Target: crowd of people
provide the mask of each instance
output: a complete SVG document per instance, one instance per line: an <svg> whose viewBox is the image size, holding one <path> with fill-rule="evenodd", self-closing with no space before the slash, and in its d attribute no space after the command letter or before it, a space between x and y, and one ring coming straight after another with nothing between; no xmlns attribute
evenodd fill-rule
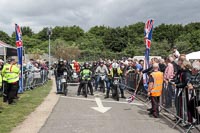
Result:
<svg viewBox="0 0 200 133"><path fill-rule="evenodd" d="M21 73L20 66L14 58L8 58L5 63L1 58L0 61L0 72L1 70L0 79L0 90L3 95L3 101L4 103L13 104L16 102L19 97L18 98L19 87L20 89L19 85L20 73ZM41 71L44 70L46 71L46 76L48 73L48 62L47 62L44 60L37 60L31 59L26 63L27 62L23 62L23 73L22 71L23 77L23 90L32 89L34 88L37 83L39 83L39 79L41 79ZM42 79L45 80L47 79Z"/></svg>
<svg viewBox="0 0 200 133"><path fill-rule="evenodd" d="M200 121L199 109L200 103L200 90L199 85L200 77L199 73L200 69L200 60L191 61L187 60L185 55L179 53L176 47L173 47L173 51L168 57L164 58L152 58L150 61L150 66L148 69L144 69L144 60L139 60L132 58L124 58L120 60L100 59L98 61L94 61L86 62L82 65L75 61L71 63L64 60L59 61L57 68L57 72L57 77L65 70L72 70L71 73L74 71L80 75L80 84L77 91L77 95L79 96L84 83L84 77L89 76L90 78L88 83L89 89L90 94L93 95L93 91L97 91L101 79L101 75L105 75L104 80L107 89L106 91L105 98L109 98L110 94L110 89L112 89L114 77L121 77L120 83L119 87L121 92L121 98L125 98L124 91L127 88L131 88L131 87L135 90L134 93L136 96L142 92L149 96L151 101L152 107L148 109L149 115L158 118L159 116L159 106L162 106L167 109L175 106L176 112L175 112L179 119L183 119L182 122L188 122L193 123L194 121L199 123ZM133 85L128 82L130 79L129 73L136 73L138 76ZM144 74L148 74L148 88L144 87L142 78ZM58 92L59 90L57 86ZM76 68L73 67L76 66Z"/></svg>

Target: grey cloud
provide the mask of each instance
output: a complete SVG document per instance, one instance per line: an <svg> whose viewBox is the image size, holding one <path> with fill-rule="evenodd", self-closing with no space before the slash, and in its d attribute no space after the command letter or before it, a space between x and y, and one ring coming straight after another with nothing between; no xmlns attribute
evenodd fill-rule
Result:
<svg viewBox="0 0 200 133"><path fill-rule="evenodd" d="M198 0L170 0L166 1L160 0L103 0L54 0L56 1L48 0L28 0L14 1L10 2L7 0L1 0L0 3L1 6L0 11L0 29L10 34L14 31L14 23L17 23L22 26L30 26L36 32L47 26L53 26L74 25L78 25L87 31L91 27L97 25L106 25L115 27L118 26L122 26L132 24L136 22L141 21L145 22L149 18L155 19L155 24L158 25L162 23L173 23L187 24L185 23L200 21L200 7L199 9L200 1Z"/></svg>

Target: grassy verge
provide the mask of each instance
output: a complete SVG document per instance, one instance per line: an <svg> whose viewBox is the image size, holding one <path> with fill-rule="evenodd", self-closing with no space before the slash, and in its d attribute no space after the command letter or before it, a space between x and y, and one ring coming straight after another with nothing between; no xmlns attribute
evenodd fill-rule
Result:
<svg viewBox="0 0 200 133"><path fill-rule="evenodd" d="M20 97L16 104L12 105L5 104L3 103L2 105L2 97L0 97L1 98L0 103L3 108L2 111L2 113L0 113L0 133L8 133L13 129L11 128L15 127L26 118L27 114L28 115L35 110L36 107L41 104L41 103L48 94L50 91L52 87L52 83L50 80L48 83L43 86L36 88L32 91L27 91L20 95L19 95Z"/></svg>

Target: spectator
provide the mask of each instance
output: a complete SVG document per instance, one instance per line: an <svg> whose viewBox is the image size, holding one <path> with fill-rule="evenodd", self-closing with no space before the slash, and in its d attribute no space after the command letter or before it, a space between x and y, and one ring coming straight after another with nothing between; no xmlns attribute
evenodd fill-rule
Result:
<svg viewBox="0 0 200 133"><path fill-rule="evenodd" d="M177 59L178 59L180 55L179 51L178 51L176 46L174 46L173 49L173 53L172 53L176 60Z"/></svg>
<svg viewBox="0 0 200 133"><path fill-rule="evenodd" d="M167 108L172 107L172 98L173 92L172 83L171 85L170 81L173 80L174 76L174 68L172 63L173 59L174 58L171 57L167 58L166 62L167 66L164 73L164 87L163 92L165 100L165 107Z"/></svg>

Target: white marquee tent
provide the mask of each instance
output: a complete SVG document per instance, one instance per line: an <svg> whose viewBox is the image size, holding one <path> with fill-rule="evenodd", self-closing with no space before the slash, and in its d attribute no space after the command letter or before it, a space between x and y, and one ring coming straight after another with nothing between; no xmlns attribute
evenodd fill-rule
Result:
<svg viewBox="0 0 200 133"><path fill-rule="evenodd" d="M191 60L200 59L200 51L196 51L198 52L193 52L189 54L186 55L186 59Z"/></svg>

